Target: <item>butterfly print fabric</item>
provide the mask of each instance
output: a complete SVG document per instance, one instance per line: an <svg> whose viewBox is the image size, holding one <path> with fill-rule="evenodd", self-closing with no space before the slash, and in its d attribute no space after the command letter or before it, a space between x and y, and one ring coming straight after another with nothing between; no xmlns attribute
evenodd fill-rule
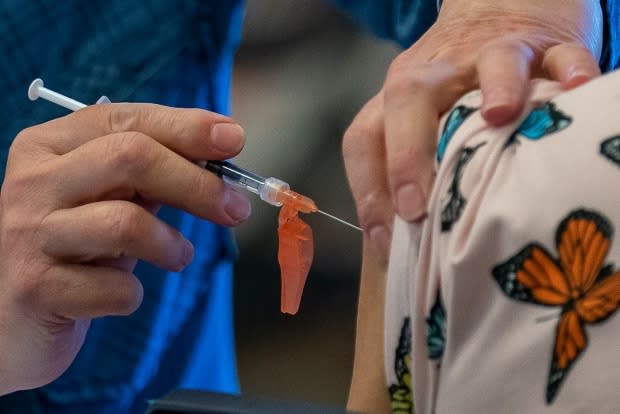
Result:
<svg viewBox="0 0 620 414"><path fill-rule="evenodd" d="M534 141L561 130L569 126L572 120L570 116L557 109L556 105L552 102L546 102L533 108L521 123L508 142L508 145L515 143L518 136Z"/></svg>
<svg viewBox="0 0 620 414"><path fill-rule="evenodd" d="M501 128L489 127L476 109L464 113L464 108L480 108L481 92L466 94L442 120L438 133L437 171L426 220L414 224L395 219L387 282L385 320L385 365L388 384L399 384L396 367L403 317L409 317L411 334L411 380L415 414L470 413L534 413L557 414L571 412L620 413L620 311L620 243L614 232L620 225L620 72L611 73L568 92L551 81L533 81L525 110L513 123Z"/></svg>
<svg viewBox="0 0 620 414"><path fill-rule="evenodd" d="M543 246L535 242L529 244L510 259L494 268L492 273L504 293L512 299L544 306L558 307L561 311L556 329L546 393L546 402L551 403L569 370L587 346L586 324L600 323L616 312L620 303L620 272L615 271L612 265L604 265L613 235L613 230L608 220L595 212L579 210L572 213L560 224L556 234L556 242L557 258Z"/></svg>
<svg viewBox="0 0 620 414"><path fill-rule="evenodd" d="M453 177L448 194L447 193L448 199L441 213L441 231L444 232L449 231L454 223L459 219L462 211L466 203L466 200L460 190L460 184L463 171L467 164L475 154L479 147L485 144L483 143L473 147L466 147L460 150L455 168Z"/></svg>
<svg viewBox="0 0 620 414"><path fill-rule="evenodd" d="M442 133L440 136L436 153L437 162L441 162L445 154L446 149L449 143L456 131L471 114L476 111L476 108L464 106L465 105L458 105L448 115L444 125Z"/></svg>
<svg viewBox="0 0 620 414"><path fill-rule="evenodd" d="M426 339L428 350L428 359L440 361L445 347L445 310L441 301L441 296L438 290L436 300L432 307L429 315L426 320L427 328L426 335Z"/></svg>
<svg viewBox="0 0 620 414"><path fill-rule="evenodd" d="M389 392L391 403L392 414L408 414L412 412L413 408L413 399L411 389L411 338L410 319L406 317L403 321L399 339L398 346L395 351L396 356L394 369L398 382L389 386Z"/></svg>
<svg viewBox="0 0 620 414"><path fill-rule="evenodd" d="M612 162L620 166L620 135L619 135L608 138L601 143L600 151L602 155Z"/></svg>

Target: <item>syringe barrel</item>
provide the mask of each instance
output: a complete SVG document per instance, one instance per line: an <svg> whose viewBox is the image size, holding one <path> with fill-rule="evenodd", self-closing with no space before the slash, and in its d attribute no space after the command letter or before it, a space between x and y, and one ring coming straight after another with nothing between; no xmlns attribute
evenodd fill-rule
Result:
<svg viewBox="0 0 620 414"><path fill-rule="evenodd" d="M290 190L290 186L286 182L274 177L265 178L249 171L243 169L227 161L206 161L205 168L214 173L225 182L245 189L258 195L264 201L279 208L283 204L278 199L278 194L282 192Z"/></svg>
<svg viewBox="0 0 620 414"><path fill-rule="evenodd" d="M208 170L214 173L225 182L245 189L258 195L260 195L261 188L266 180L262 177L241 168L227 161L207 161L205 167Z"/></svg>
<svg viewBox="0 0 620 414"><path fill-rule="evenodd" d="M259 195L262 200L272 205L279 207L282 205L282 202L278 201L278 194L281 192L290 190L289 184L277 178L273 177L270 177L265 180L265 182L260 190Z"/></svg>

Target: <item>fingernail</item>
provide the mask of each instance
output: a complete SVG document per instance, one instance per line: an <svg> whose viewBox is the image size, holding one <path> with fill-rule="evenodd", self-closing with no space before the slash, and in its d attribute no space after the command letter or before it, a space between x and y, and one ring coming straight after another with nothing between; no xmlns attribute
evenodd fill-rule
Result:
<svg viewBox="0 0 620 414"><path fill-rule="evenodd" d="M248 199L233 188L228 188L228 194L227 199L225 202L224 210L233 220L238 222L247 219L251 213L251 205Z"/></svg>
<svg viewBox="0 0 620 414"><path fill-rule="evenodd" d="M584 83L591 79L592 77L591 73L585 69L577 66L571 66L567 72L567 78L566 83L569 87L573 87Z"/></svg>
<svg viewBox="0 0 620 414"><path fill-rule="evenodd" d="M389 253L391 241L390 240L390 236L385 226L378 225L378 226L371 227L368 234L371 241L381 252L387 256Z"/></svg>
<svg viewBox="0 0 620 414"><path fill-rule="evenodd" d="M425 202L423 194L418 185L414 184L407 184L400 187L397 192L397 207L398 213L405 221L412 221L422 217L425 213Z"/></svg>
<svg viewBox="0 0 620 414"><path fill-rule="evenodd" d="M507 89L499 87L483 95L483 105L481 109L481 113L486 120L493 125L499 125L511 119L515 114L515 100L513 94Z"/></svg>
<svg viewBox="0 0 620 414"><path fill-rule="evenodd" d="M244 144L244 130L240 125L233 123L219 123L212 126L210 136L212 146L217 150L226 153L236 153L240 151Z"/></svg>
<svg viewBox="0 0 620 414"><path fill-rule="evenodd" d="M194 247L192 243L188 240L187 239L183 239L184 242L183 249L182 268L184 268L192 261L194 254Z"/></svg>

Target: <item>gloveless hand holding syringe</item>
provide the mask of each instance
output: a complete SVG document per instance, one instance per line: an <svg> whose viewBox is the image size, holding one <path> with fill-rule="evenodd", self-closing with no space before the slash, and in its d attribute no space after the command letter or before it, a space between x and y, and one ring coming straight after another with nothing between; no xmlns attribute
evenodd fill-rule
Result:
<svg viewBox="0 0 620 414"><path fill-rule="evenodd" d="M361 228L319 209L313 200L291 190L289 184L275 177L266 178L239 167L227 161L206 161L204 164L205 168L214 173L226 183L242 188L257 195L264 201L275 206L288 205L303 213L319 213L348 226L361 231ZM39 98L44 99L66 108L72 111L76 111L83 108L87 105L44 87L42 79L35 79L31 84L28 90L28 97L33 101ZM96 103L111 103L107 97L102 96Z"/></svg>

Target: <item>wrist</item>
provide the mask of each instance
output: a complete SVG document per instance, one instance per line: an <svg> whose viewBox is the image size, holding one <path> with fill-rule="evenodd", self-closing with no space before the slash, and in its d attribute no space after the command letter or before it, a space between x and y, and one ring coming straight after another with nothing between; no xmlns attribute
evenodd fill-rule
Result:
<svg viewBox="0 0 620 414"><path fill-rule="evenodd" d="M523 0L519 1L509 0L441 0L437 23L445 23L451 26L459 25L467 27L478 27L477 31L484 31L485 27L492 31L494 37L504 34L506 35L531 32L531 30L544 34L556 44L573 42L581 44L590 50L597 59L600 57L603 39L603 22L601 5L599 0Z"/></svg>

